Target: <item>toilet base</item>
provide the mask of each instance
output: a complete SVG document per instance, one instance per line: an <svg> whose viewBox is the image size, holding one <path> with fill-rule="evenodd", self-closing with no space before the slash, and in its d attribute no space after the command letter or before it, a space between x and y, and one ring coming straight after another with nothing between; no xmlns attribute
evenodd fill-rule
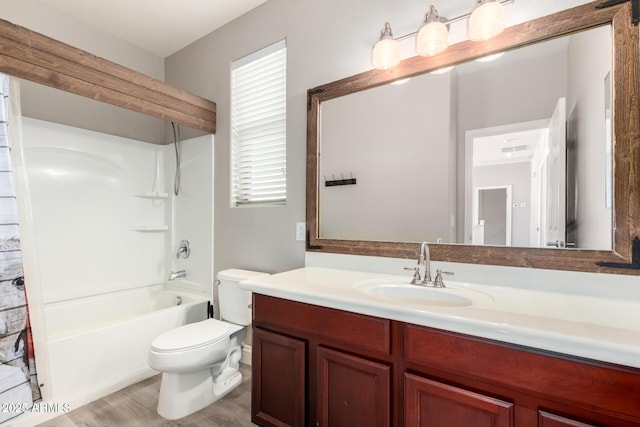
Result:
<svg viewBox="0 0 640 427"><path fill-rule="evenodd" d="M212 404L223 397L242 383L242 375L239 370L227 367L222 373L214 378L211 373L211 368L191 373L163 373L157 411L159 415L168 420L176 420L194 413Z"/></svg>

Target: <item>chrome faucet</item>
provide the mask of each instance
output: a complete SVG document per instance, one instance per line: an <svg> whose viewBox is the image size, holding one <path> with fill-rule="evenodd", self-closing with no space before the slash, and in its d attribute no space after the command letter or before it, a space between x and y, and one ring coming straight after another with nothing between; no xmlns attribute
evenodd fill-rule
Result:
<svg viewBox="0 0 640 427"><path fill-rule="evenodd" d="M185 270L180 270L175 272L171 271L169 276L168 279L170 281L180 278L185 278L186 276L187 275Z"/></svg>
<svg viewBox="0 0 640 427"><path fill-rule="evenodd" d="M424 267L424 273L423 278L421 284L428 285L432 284L431 272L430 261L430 253L428 243L429 242L425 241L421 245L420 255L419 258L419 263L421 259Z"/></svg>
<svg viewBox="0 0 640 427"><path fill-rule="evenodd" d="M429 286L439 288L444 288L445 286L442 277L443 274L448 275L452 275L455 273L439 270L437 270L436 280L432 281L431 275L430 254L428 242L424 241L421 245L417 264L415 268L405 268L408 270L414 270L414 275L410 283L416 285ZM421 279L420 270L421 265L424 269L424 273Z"/></svg>
<svg viewBox="0 0 640 427"><path fill-rule="evenodd" d="M410 283L416 285L424 285L431 284L430 260L430 256L428 244L425 240L421 245L416 267L412 268L407 267L406 270L410 270L414 271L413 277ZM420 271L421 266L424 268L424 276L421 276Z"/></svg>

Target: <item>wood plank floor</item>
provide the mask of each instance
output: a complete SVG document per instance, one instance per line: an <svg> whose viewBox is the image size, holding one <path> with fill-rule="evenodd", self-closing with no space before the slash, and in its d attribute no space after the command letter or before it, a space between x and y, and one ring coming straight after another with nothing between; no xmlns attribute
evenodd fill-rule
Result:
<svg viewBox="0 0 640 427"><path fill-rule="evenodd" d="M157 375L141 382L128 387L70 412L39 425L46 427L154 427L176 426L191 427L232 427L255 426L250 420L251 390L251 366L241 365L241 371L243 375L243 381L240 385L221 400L198 412L182 419L174 421L168 421L159 416L156 411L161 376Z"/></svg>

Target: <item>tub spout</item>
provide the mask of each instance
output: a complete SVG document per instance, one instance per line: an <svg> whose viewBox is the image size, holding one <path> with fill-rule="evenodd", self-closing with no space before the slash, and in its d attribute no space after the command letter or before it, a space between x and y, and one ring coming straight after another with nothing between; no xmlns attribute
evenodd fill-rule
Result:
<svg viewBox="0 0 640 427"><path fill-rule="evenodd" d="M168 279L170 281L180 278L182 278L186 277L186 271L184 270L180 270L175 272L171 271L169 276Z"/></svg>

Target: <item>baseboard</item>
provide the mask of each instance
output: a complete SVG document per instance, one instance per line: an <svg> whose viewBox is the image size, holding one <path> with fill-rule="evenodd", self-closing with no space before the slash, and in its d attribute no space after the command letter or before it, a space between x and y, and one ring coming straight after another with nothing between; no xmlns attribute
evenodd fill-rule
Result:
<svg viewBox="0 0 640 427"><path fill-rule="evenodd" d="M248 364L246 365L251 365L252 363L252 347L249 345L245 344L242 349L241 363Z"/></svg>

